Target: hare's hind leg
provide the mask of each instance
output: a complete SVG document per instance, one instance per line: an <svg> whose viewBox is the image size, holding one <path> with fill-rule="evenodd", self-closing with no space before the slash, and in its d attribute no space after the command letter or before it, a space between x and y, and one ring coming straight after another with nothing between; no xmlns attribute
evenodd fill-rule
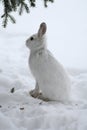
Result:
<svg viewBox="0 0 87 130"><path fill-rule="evenodd" d="M50 101L48 98L44 97L42 93L40 92L38 82L36 82L36 85L34 90L32 90L29 92L32 97L40 99L47 102L48 101Z"/></svg>
<svg viewBox="0 0 87 130"><path fill-rule="evenodd" d="M47 102L50 101L52 101L48 98L44 97L42 93L40 93L37 98Z"/></svg>
<svg viewBox="0 0 87 130"><path fill-rule="evenodd" d="M39 92L39 86L37 82L36 81L36 85L34 90L32 90L29 92L32 97L37 98L38 97L40 93Z"/></svg>

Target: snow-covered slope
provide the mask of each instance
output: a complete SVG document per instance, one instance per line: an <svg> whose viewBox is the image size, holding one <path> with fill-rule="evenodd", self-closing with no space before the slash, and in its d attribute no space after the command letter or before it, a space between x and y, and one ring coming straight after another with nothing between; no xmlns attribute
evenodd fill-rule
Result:
<svg viewBox="0 0 87 130"><path fill-rule="evenodd" d="M4 35L1 35L0 40L0 130L87 130L87 71L85 70L69 69L69 72L71 76L72 84L72 93L73 101L69 103L64 104L57 102L44 102L38 99L35 99L29 96L29 90L33 89L34 85L34 80L32 76L28 67L28 62L27 62L29 54L29 53L25 45L25 42L26 36L12 36L12 34L8 34L8 35L4 33ZM14 89L13 93L11 92L13 87Z"/></svg>
<svg viewBox="0 0 87 130"><path fill-rule="evenodd" d="M9 23L7 29L0 28L0 130L87 130L87 69L86 71L87 65L87 25L87 0L56 0L54 4L49 4L49 7L46 9L42 8L42 5L38 2L37 8L33 9L29 15L24 13L22 17L20 17L16 14L14 14L17 20L17 24L13 25L14 24ZM48 47L52 52L55 56L64 66L73 67L73 69L68 69L72 82L72 86L71 91L72 89L71 97L72 95L72 101L68 103L63 104L58 102L44 102L38 99L31 98L29 94L29 90L33 89L35 82L32 76L28 67L28 61L29 51L25 45L25 41L29 35L37 31L39 24L43 21L47 23L48 27L48 33L47 31L48 41ZM2 11L0 6L0 16ZM0 23L1 26L1 20Z"/></svg>

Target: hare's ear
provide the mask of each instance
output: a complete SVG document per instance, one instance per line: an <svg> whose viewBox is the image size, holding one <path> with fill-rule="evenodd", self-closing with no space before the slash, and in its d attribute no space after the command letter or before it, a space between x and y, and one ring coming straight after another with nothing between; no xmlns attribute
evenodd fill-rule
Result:
<svg viewBox="0 0 87 130"><path fill-rule="evenodd" d="M43 23L40 24L40 27L38 31L38 37L42 37L46 32L47 28L46 25L47 24L43 22Z"/></svg>

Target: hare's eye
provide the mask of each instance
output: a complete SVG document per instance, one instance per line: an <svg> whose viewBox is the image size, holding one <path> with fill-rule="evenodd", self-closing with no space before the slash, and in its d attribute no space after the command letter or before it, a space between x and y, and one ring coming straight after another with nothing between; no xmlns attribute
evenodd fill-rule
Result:
<svg viewBox="0 0 87 130"><path fill-rule="evenodd" d="M35 39L33 38L32 36L30 39L31 41Z"/></svg>

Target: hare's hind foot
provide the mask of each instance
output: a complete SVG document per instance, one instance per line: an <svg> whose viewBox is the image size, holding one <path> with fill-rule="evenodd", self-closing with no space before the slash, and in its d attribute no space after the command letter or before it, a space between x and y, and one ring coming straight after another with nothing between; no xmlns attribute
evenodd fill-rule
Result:
<svg viewBox="0 0 87 130"><path fill-rule="evenodd" d="M42 93L40 93L37 98L42 100L46 102L50 101L50 99L43 96Z"/></svg>
<svg viewBox="0 0 87 130"><path fill-rule="evenodd" d="M41 94L38 92L34 89L35 90L31 90L29 93L32 97L36 98Z"/></svg>
<svg viewBox="0 0 87 130"><path fill-rule="evenodd" d="M36 82L35 89L31 90L29 93L32 97L37 98L40 94L39 89L38 82Z"/></svg>
<svg viewBox="0 0 87 130"><path fill-rule="evenodd" d="M32 97L40 99L46 102L51 101L49 99L43 96L41 92L39 92L39 93L34 90L36 89L32 90L28 93L32 96Z"/></svg>

